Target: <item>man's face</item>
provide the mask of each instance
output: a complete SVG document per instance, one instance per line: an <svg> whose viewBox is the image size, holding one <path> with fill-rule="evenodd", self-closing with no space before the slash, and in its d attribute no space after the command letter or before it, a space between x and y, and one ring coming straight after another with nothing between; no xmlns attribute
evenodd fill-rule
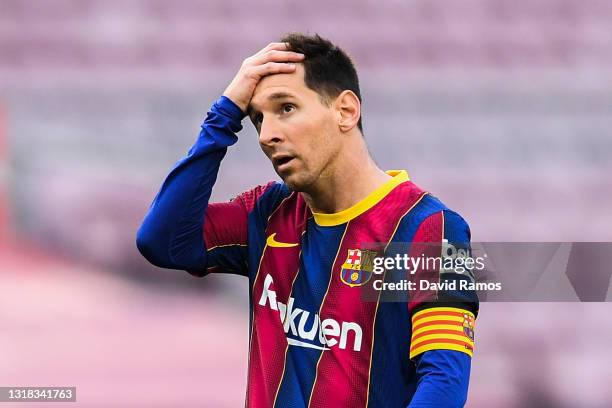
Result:
<svg viewBox="0 0 612 408"><path fill-rule="evenodd" d="M334 160L341 148L342 136L339 131L333 108L324 104L319 94L307 87L304 82L304 69L302 64L298 64L296 70L290 74L278 74L265 77L258 83L249 106L249 115L258 132L260 146L272 163L276 172L291 189L297 191L307 191L318 181L330 173L333 167Z"/></svg>

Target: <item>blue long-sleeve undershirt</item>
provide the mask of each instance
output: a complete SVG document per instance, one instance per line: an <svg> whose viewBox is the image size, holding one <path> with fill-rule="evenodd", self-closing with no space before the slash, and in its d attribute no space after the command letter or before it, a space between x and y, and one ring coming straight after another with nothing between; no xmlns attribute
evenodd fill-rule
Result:
<svg viewBox="0 0 612 408"><path fill-rule="evenodd" d="M227 97L222 96L213 104L202 125L198 138L185 157L177 163L166 178L148 211L140 228L137 233L137 246L142 255L151 263L160 267L203 272L206 268L206 254L203 235L203 226L204 216L218 172L221 161L225 155L228 147L237 141L236 133L242 129L241 121L245 114Z"/></svg>
<svg viewBox="0 0 612 408"><path fill-rule="evenodd" d="M416 392L407 408L458 408L464 406L467 398L471 364L471 357L464 353L452 350L429 350L416 358L417 369L416 373L418 381Z"/></svg>

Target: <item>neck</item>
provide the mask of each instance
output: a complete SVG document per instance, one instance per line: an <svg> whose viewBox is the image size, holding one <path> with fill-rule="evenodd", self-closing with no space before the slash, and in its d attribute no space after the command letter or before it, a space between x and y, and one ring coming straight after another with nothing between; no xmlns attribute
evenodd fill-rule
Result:
<svg viewBox="0 0 612 408"><path fill-rule="evenodd" d="M319 213L337 213L353 206L363 199L391 178L391 177L378 167L371 158L361 134L351 136L346 147L341 150L336 159L321 175L318 181L310 189L301 193L312 211Z"/></svg>

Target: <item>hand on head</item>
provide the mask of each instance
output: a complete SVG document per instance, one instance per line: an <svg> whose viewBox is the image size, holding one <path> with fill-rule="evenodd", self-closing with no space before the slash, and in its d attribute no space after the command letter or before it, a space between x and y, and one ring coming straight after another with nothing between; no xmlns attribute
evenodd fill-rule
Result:
<svg viewBox="0 0 612 408"><path fill-rule="evenodd" d="M235 77L224 91L223 95L230 99L245 113L258 83L264 76L281 73L290 73L294 72L296 68L295 63L300 62L304 59L304 54L289 51L287 43L271 43L255 54L245 59L242 64Z"/></svg>

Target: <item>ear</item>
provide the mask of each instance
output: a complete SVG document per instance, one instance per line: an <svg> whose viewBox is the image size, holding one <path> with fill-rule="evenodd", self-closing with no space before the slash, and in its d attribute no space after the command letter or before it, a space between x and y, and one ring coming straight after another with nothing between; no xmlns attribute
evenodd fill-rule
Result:
<svg viewBox="0 0 612 408"><path fill-rule="evenodd" d="M349 90L345 90L337 97L334 104L337 113L339 129L343 132L347 132L356 127L360 117L360 101L354 92Z"/></svg>

